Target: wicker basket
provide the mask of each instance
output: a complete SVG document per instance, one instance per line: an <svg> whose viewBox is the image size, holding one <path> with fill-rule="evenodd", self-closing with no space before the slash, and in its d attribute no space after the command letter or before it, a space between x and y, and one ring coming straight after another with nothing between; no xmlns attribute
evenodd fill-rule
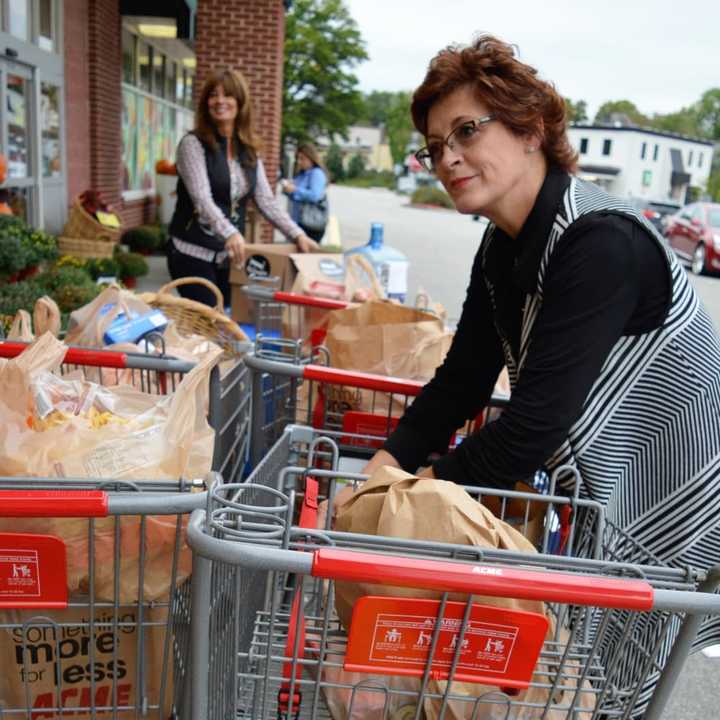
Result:
<svg viewBox="0 0 720 720"><path fill-rule="evenodd" d="M121 235L121 230L104 226L100 223L84 209L78 196L73 203L70 209L68 220L63 230L63 235L69 237L96 240L103 240L114 243L119 242Z"/></svg>
<svg viewBox="0 0 720 720"><path fill-rule="evenodd" d="M96 240L72 237L59 236L58 241L58 249L62 255L72 255L77 257L92 258L109 258L113 257L113 252L117 243L104 240Z"/></svg>
<svg viewBox="0 0 720 720"><path fill-rule="evenodd" d="M196 277L188 277L175 280L163 286L155 293L143 293L139 297L151 306L163 312L167 318L174 320L180 333L185 334L198 334L221 346L227 355L238 356L244 354L249 346L249 339L236 323L224 314L223 307L223 296L218 287L204 278ZM217 301L215 309L197 301L176 296L170 293L172 289L189 284L201 284L214 293Z"/></svg>

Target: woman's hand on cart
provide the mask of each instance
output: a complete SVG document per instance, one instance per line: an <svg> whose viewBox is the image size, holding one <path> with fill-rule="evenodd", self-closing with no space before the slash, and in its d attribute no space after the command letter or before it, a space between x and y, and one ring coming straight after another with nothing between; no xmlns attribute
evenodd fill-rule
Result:
<svg viewBox="0 0 720 720"><path fill-rule="evenodd" d="M243 236L239 233L235 233L226 239L225 248L232 262L236 265L241 265L244 263L245 255L245 242Z"/></svg>
<svg viewBox="0 0 720 720"><path fill-rule="evenodd" d="M315 252L320 248L317 242L313 240L305 234L300 234L296 239L296 243L300 252L303 253Z"/></svg>

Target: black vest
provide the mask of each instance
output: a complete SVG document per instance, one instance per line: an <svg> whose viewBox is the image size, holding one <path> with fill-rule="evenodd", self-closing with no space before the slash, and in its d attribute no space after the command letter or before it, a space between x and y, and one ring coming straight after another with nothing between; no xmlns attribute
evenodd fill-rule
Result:
<svg viewBox="0 0 720 720"><path fill-rule="evenodd" d="M242 235L245 230L246 202L253 195L256 183L257 167L250 165L248 155L244 148L239 148L236 156L242 167L248 183L248 191L240 200L233 205L231 195L231 185L230 168L227 159L227 138L216 135L218 143L215 150L200 140L204 150L207 170L213 201ZM176 207L169 228L170 235L185 241L216 251L224 250L225 240L213 233L210 227L198 217L191 198L181 177L178 175Z"/></svg>

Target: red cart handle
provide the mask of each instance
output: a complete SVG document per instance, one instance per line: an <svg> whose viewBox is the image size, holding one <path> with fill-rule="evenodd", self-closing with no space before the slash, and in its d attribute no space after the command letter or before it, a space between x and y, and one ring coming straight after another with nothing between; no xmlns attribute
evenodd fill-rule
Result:
<svg viewBox="0 0 720 720"><path fill-rule="evenodd" d="M654 590L648 582L634 579L579 575L488 565L398 557L326 548L314 552L312 575L316 577L360 583L371 583L483 595L631 610L649 611L653 608Z"/></svg>
<svg viewBox="0 0 720 720"><path fill-rule="evenodd" d="M94 490L0 490L0 517L108 517L108 496L106 492Z"/></svg>
<svg viewBox="0 0 720 720"><path fill-rule="evenodd" d="M348 303L344 301L290 292L277 291L273 295L273 299L278 302L282 302L287 304L296 305L326 309L344 309L348 307Z"/></svg>
<svg viewBox="0 0 720 720"><path fill-rule="evenodd" d="M114 351L77 348L68 348L63 360L63 363L87 366L122 369L126 369L128 365L128 357L126 353ZM1 341L0 346L0 357L9 358L14 358L18 356L29 347L29 343L9 341Z"/></svg>
<svg viewBox="0 0 720 720"><path fill-rule="evenodd" d="M319 365L309 365L303 367L303 379L333 384L346 385L356 388L414 396L418 395L425 383L420 381L406 380L373 374L361 373Z"/></svg>

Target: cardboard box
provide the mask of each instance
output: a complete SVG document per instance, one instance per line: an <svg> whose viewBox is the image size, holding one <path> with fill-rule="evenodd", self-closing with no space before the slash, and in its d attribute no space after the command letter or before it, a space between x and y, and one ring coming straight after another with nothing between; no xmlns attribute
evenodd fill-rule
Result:
<svg viewBox="0 0 720 720"><path fill-rule="evenodd" d="M286 290L292 286L296 272L294 264L290 256L298 251L295 243L273 244L254 244L246 246L246 258L244 268L231 267L230 277L231 293L232 319L239 323L254 323L254 303L248 299L241 289L243 285L253 282L253 276L257 278L278 278L278 284L277 289Z"/></svg>

